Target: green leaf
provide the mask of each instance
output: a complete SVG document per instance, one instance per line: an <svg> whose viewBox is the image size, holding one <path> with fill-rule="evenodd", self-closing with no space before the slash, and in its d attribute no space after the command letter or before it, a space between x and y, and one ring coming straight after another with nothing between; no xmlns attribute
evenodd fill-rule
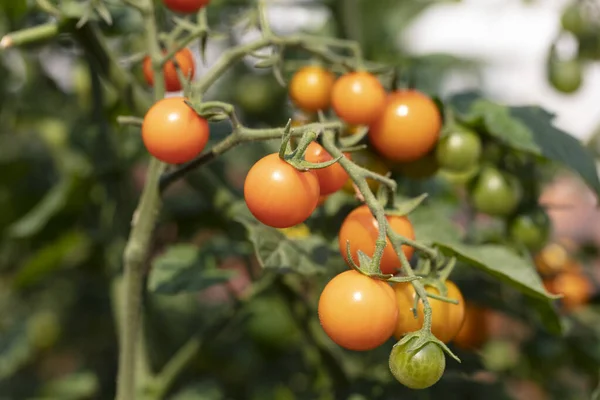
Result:
<svg viewBox="0 0 600 400"><path fill-rule="evenodd" d="M11 20L15 21L23 17L27 13L28 9L27 0L0 0L0 10L2 10L3 14L10 18Z"/></svg>
<svg viewBox="0 0 600 400"><path fill-rule="evenodd" d="M579 174L590 188L600 195L600 181L593 155L579 140L552 125L554 115L538 107L506 107L481 98L477 93L470 92L457 95L450 99L448 103L453 109L457 118L467 125L474 126L483 126L487 132L509 147L557 162Z"/></svg>
<svg viewBox="0 0 600 400"><path fill-rule="evenodd" d="M27 363L32 353L32 348L29 343L26 328L26 320L24 319L7 329L2 329L0 337L0 379L5 379L11 376Z"/></svg>
<svg viewBox="0 0 600 400"><path fill-rule="evenodd" d="M83 233L76 231L68 231L64 234L40 249L29 258L25 262L19 269L14 278L14 285L19 288L23 288L35 284L59 268L66 268L75 266L87 259L90 254L91 248L91 243L89 238Z"/></svg>
<svg viewBox="0 0 600 400"><path fill-rule="evenodd" d="M539 320L540 323L545 327L547 331L558 336L567 330L566 325L564 321L557 312L555 302L551 301L539 301L532 299L528 299L527 306L535 310L535 315Z"/></svg>
<svg viewBox="0 0 600 400"><path fill-rule="evenodd" d="M333 251L325 240L319 236L313 235L301 240L293 240L277 229L265 225L246 215L239 215L235 219L247 229L249 238L254 246L257 258L263 267L277 270L281 272L292 271L305 275L324 273L328 269L327 265L333 262L342 260L338 253Z"/></svg>
<svg viewBox="0 0 600 400"><path fill-rule="evenodd" d="M149 290L159 294L175 294L183 292L192 292L202 290L213 285L228 282L235 274L234 270L218 269L216 254L210 251L209 244L201 248L191 244L178 244L171 247L163 254L154 260L148 283Z"/></svg>
<svg viewBox="0 0 600 400"><path fill-rule="evenodd" d="M95 395L99 388L99 383L96 375L92 372L87 372L77 372L55 380L50 381L43 389L44 396L52 398L67 400L80 400L92 398Z"/></svg>
<svg viewBox="0 0 600 400"><path fill-rule="evenodd" d="M405 216L409 214L419 207L424 200L429 196L426 192L421 195L410 199L403 200L397 203L394 210L386 211L386 215Z"/></svg>
<svg viewBox="0 0 600 400"><path fill-rule="evenodd" d="M213 381L204 381L194 385L186 387L172 397L171 400L197 400L204 399L219 400L224 398L224 396L221 389L217 383Z"/></svg>

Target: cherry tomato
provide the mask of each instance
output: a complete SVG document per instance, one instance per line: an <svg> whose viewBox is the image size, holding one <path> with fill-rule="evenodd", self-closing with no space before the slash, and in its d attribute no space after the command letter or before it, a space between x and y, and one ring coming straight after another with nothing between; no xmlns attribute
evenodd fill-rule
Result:
<svg viewBox="0 0 600 400"><path fill-rule="evenodd" d="M561 25L564 30L572 33L579 37L594 31L594 26L590 19L587 16L581 6L580 2L571 2L563 11L561 18Z"/></svg>
<svg viewBox="0 0 600 400"><path fill-rule="evenodd" d="M476 305L468 302L465 305L465 316L463 324L458 333L453 340L453 343L457 346L466 350L471 350L480 348L487 340L489 335L488 317L487 310Z"/></svg>
<svg viewBox="0 0 600 400"><path fill-rule="evenodd" d="M546 289L551 293L564 295L560 301L564 309L568 311L571 311L587 303L592 296L594 288L589 279L579 270L571 270L560 273L551 280L545 280Z"/></svg>
<svg viewBox="0 0 600 400"><path fill-rule="evenodd" d="M364 351L374 349L388 340L392 335L398 316L398 310L394 300L394 292L387 282L373 279L354 270L348 270L334 277L325 287L320 297L318 307L319 319L324 330L335 343L347 349L357 351Z"/></svg>
<svg viewBox="0 0 600 400"><path fill-rule="evenodd" d="M382 114L371 126L368 135L370 142L379 154L392 161L405 162L411 162L423 157L433 149L438 140L442 122L441 114L433 100L424 94L415 90L402 90L391 94L388 98Z"/></svg>
<svg viewBox="0 0 600 400"><path fill-rule="evenodd" d="M347 262L347 241L350 241L350 251L354 262L358 263L358 250L360 250L370 257L374 254L376 241L379 231L377 221L370 211L367 205L362 205L353 210L345 219L341 225L338 238L339 248L342 255ZM394 250L388 238L386 238L386 244L380 264L381 272L387 274L395 274L401 267L401 263ZM395 232L409 239L414 240L415 236L414 230L412 224L406 216L387 216L388 223ZM407 258L410 259L414 251L413 247L403 245L402 249Z"/></svg>
<svg viewBox="0 0 600 400"><path fill-rule="evenodd" d="M280 158L277 152L264 157L254 164L248 173L244 185L244 198L252 214L261 222L266 225L277 228L287 228L304 222L316 208L320 195L318 178L314 170L300 171Z"/></svg>
<svg viewBox="0 0 600 400"><path fill-rule="evenodd" d="M538 271L543 275L554 275L567 269L569 264L572 263L567 249L558 243L551 243L544 247L535 257L535 263Z"/></svg>
<svg viewBox="0 0 600 400"><path fill-rule="evenodd" d="M520 214L513 218L509 226L509 233L514 241L522 244L532 251L540 249L547 243L550 233L550 219L544 210L540 208L527 213Z"/></svg>
<svg viewBox="0 0 600 400"><path fill-rule="evenodd" d="M195 67L193 54L188 48L184 48L176 53L174 57L182 72L185 77L193 77L195 72ZM175 65L171 59L163 66L163 71L166 91L170 92L182 90L182 84L179 79ZM152 66L150 58L146 56L143 62L143 71L146 82L152 86L154 82Z"/></svg>
<svg viewBox="0 0 600 400"><path fill-rule="evenodd" d="M548 80L556 90L566 94L571 94L577 91L581 87L583 80L583 67L580 61L576 59L570 60L556 60L550 61L547 68Z"/></svg>
<svg viewBox="0 0 600 400"><path fill-rule="evenodd" d="M249 317L246 323L246 331L253 340L263 348L279 350L285 350L285 348L297 342L300 338L300 333L289 308L285 306L282 299L275 297L262 297L252 301L248 307Z"/></svg>
<svg viewBox="0 0 600 400"><path fill-rule="evenodd" d="M390 163L390 168L394 171L396 171L405 177L415 180L422 180L429 179L437 173L439 169L439 163L438 163L434 152L432 152L419 159L411 162L403 163Z"/></svg>
<svg viewBox="0 0 600 400"><path fill-rule="evenodd" d="M341 189L347 181L349 177L345 170L338 162L325 168L314 170L319 180L320 191L321 195L328 195ZM313 141L309 145L305 154L305 160L314 163L321 163L326 162L332 159L331 155L319 144ZM346 158L350 158L350 154L345 154Z"/></svg>
<svg viewBox="0 0 600 400"><path fill-rule="evenodd" d="M493 167L483 167L470 193L473 204L477 211L489 215L502 217L511 214L516 208L521 198L521 189L517 180L514 176L504 173Z"/></svg>
<svg viewBox="0 0 600 400"><path fill-rule="evenodd" d="M445 357L443 351L438 344L431 342L426 344L415 352L409 352L408 349L416 339L412 339L401 345L394 346L391 352L389 360L389 368L395 378L402 384L412 389L424 389L433 385L439 381L444 372L446 364Z"/></svg>
<svg viewBox="0 0 600 400"><path fill-rule="evenodd" d="M143 141L148 151L155 157L164 162L174 164L180 164L191 160L200 154L208 142L209 134L209 127L207 121L199 116L184 101L184 97L172 97L160 100L153 105L146 114L141 128Z"/></svg>
<svg viewBox="0 0 600 400"><path fill-rule="evenodd" d="M308 112L315 112L329 108L335 77L331 72L319 66L306 66L297 71L292 78L289 84L289 95L295 105L302 110Z"/></svg>
<svg viewBox="0 0 600 400"><path fill-rule="evenodd" d="M368 72L358 71L346 74L337 79L333 85L331 101L332 106L337 115L349 124L362 125L368 125L375 121L380 115L383 110L386 100L386 94L385 90L377 78Z"/></svg>
<svg viewBox="0 0 600 400"><path fill-rule="evenodd" d="M380 159L377 155L366 149L364 149L352 153L352 161L356 164L360 166L385 176L389 171L389 169L385 162ZM367 182L371 191L376 194L381 182L368 177ZM343 188L346 193L353 194L355 193L353 186L352 180L348 179Z"/></svg>
<svg viewBox="0 0 600 400"><path fill-rule="evenodd" d="M436 158L441 168L456 173L463 173L468 171L478 164L482 151L482 147L481 140L475 132L464 129L454 131L442 138L440 140L436 147Z"/></svg>
<svg viewBox="0 0 600 400"><path fill-rule="evenodd" d="M459 289L453 282L446 280L447 293L447 297L458 301L458 305L430 298L427 298L432 309L432 323L431 332L442 342L447 343L451 341L457 334L463 323L465 315L465 306L463 296ZM398 324L395 330L394 335L397 339L401 338L404 334L416 331L422 327L424 319L423 306L422 301L419 301L417 308L417 318L414 318L413 310L416 293L411 283L398 283L393 286L399 311ZM439 295L438 290L431 286L426 286L426 291L430 293Z"/></svg>
<svg viewBox="0 0 600 400"><path fill-rule="evenodd" d="M164 5L173 11L183 13L194 13L198 11L210 3L210 0L163 0Z"/></svg>

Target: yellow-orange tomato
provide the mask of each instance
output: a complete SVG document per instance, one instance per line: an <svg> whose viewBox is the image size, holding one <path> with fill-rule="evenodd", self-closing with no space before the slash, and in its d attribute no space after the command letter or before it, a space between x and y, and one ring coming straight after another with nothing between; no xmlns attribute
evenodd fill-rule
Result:
<svg viewBox="0 0 600 400"><path fill-rule="evenodd" d="M319 180L320 191L321 195L328 195L341 189L347 181L349 177L345 170L338 162L325 168L314 170ZM331 155L319 144L313 141L309 145L305 154L305 160L314 163L322 163L332 160ZM345 157L350 158L350 155L346 152Z"/></svg>
<svg viewBox="0 0 600 400"><path fill-rule="evenodd" d="M352 161L358 165L385 176L389 171L389 169L385 162L372 152L367 149L363 149L352 153ZM376 194L381 182L368 177L367 182L371 191ZM350 178L343 186L343 191L351 195L355 193L352 180Z"/></svg>
<svg viewBox="0 0 600 400"><path fill-rule="evenodd" d="M188 48L184 48L176 53L174 57L182 72L185 77L193 77L195 72L195 66L192 52ZM163 71L166 91L170 92L182 90L182 84L179 79L175 65L173 61L170 60L164 64ZM147 55L143 62L143 71L146 82L152 86L154 81L151 59Z"/></svg>
<svg viewBox="0 0 600 400"><path fill-rule="evenodd" d="M383 111L386 101L386 94L385 90L377 78L368 72L358 71L346 74L337 79L333 85L331 101L332 106L338 116L349 124L362 125L368 125L375 121Z"/></svg>
<svg viewBox="0 0 600 400"><path fill-rule="evenodd" d="M447 343L451 341L458 333L463 323L465 315L465 306L462 294L458 288L453 282L446 280L447 293L447 297L458 301L458 305L430 298L427 298L432 309L432 324L431 331L442 342ZM399 311L398 324L393 335L398 339L407 333L418 330L422 327L424 318L422 301L419 301L417 309L417 318L415 318L412 311L416 294L414 289L411 283L398 283L393 286L395 293ZM440 294L437 289L431 286L426 286L426 291L430 293L438 295Z"/></svg>
<svg viewBox="0 0 600 400"><path fill-rule="evenodd" d="M590 281L581 271L575 270L569 270L559 274L551 280L544 281L547 290L554 294L562 294L564 297L560 300L563 307L566 311L571 311L587 303L592 296L594 288Z"/></svg>
<svg viewBox="0 0 600 400"><path fill-rule="evenodd" d="M144 118L141 130L144 144L148 151L155 157L164 162L174 164L180 164L191 160L200 154L208 142L209 134L209 127L207 121L201 117L185 103L183 97L173 97L160 100L150 108Z"/></svg>
<svg viewBox="0 0 600 400"><path fill-rule="evenodd" d="M377 220L371 213L367 205L362 205L352 211L345 219L341 225L338 240L340 252L347 262L347 241L350 241L350 252L355 263L358 263L358 249L370 257L373 256L379 231ZM386 238L386 244L380 264L381 272L387 274L392 274L397 272L401 267L401 263L394 250L388 238ZM415 236L414 230L412 224L406 216L386 216L387 219L393 231L409 239L414 240ZM414 248L403 244L402 249L408 259L413 256Z"/></svg>
<svg viewBox="0 0 600 400"><path fill-rule="evenodd" d="M308 112L315 112L329 108L332 89L335 79L334 75L327 70L319 66L306 66L297 71L292 78L289 85L289 95L295 105L302 110Z"/></svg>
<svg viewBox="0 0 600 400"><path fill-rule="evenodd" d="M167 8L171 9L172 11L184 13L194 13L198 11L202 8L209 4L210 0L163 0L163 2Z"/></svg>
<svg viewBox="0 0 600 400"><path fill-rule="evenodd" d="M539 272L543 275L547 276L556 274L567 269L569 263L573 262L570 258L568 251L560 244L556 243L552 243L545 246L535 257L535 264Z"/></svg>
<svg viewBox="0 0 600 400"><path fill-rule="evenodd" d="M370 142L379 154L392 161L406 162L414 161L428 154L434 147L438 140L442 123L440 112L431 98L415 90L401 90L389 95L383 113L371 126L368 135Z"/></svg>
<svg viewBox="0 0 600 400"><path fill-rule="evenodd" d="M261 222L266 225L277 228L287 228L302 223L310 216L317 206L320 195L319 183L315 170L300 171L280 158L277 152L264 157L255 163L247 174L244 185L244 198L251 213Z"/></svg>
<svg viewBox="0 0 600 400"><path fill-rule="evenodd" d="M488 317L487 310L474 304L466 302L465 307L465 315L463 324L458 333L453 340L453 343L457 346L466 350L472 350L480 348L487 340L489 335Z"/></svg>
<svg viewBox="0 0 600 400"><path fill-rule="evenodd" d="M397 322L398 313L393 291L388 283L380 280L373 279L354 270L350 270L341 273L332 279L325 287L320 297L318 307L319 320L325 332L335 343L347 349L357 351L364 351L373 349L384 343L391 337Z"/></svg>

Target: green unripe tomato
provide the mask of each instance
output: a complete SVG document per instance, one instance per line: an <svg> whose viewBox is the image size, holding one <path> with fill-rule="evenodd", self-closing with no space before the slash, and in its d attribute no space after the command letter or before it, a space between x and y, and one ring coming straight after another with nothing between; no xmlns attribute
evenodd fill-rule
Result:
<svg viewBox="0 0 600 400"><path fill-rule="evenodd" d="M510 221L509 228L509 234L514 241L522 244L532 251L535 251L540 249L547 243L550 232L550 219L544 210L540 208L526 213L523 213L516 216Z"/></svg>
<svg viewBox="0 0 600 400"><path fill-rule="evenodd" d="M476 176L480 169L479 165L474 165L471 169L464 172L454 172L441 169L438 174L452 184L457 185L464 185L468 183Z"/></svg>
<svg viewBox="0 0 600 400"><path fill-rule="evenodd" d="M255 115L261 115L270 112L280 104L282 100L280 95L285 92L271 75L266 76L253 74L246 74L239 78L235 85L234 96L234 101L247 113Z"/></svg>
<svg viewBox="0 0 600 400"><path fill-rule="evenodd" d="M441 168L448 171L458 173L463 173L473 169L479 161L482 151L482 147L481 140L477 133L464 129L460 129L452 132L441 139L437 145L435 153L437 161Z"/></svg>
<svg viewBox="0 0 600 400"><path fill-rule="evenodd" d="M286 347L294 344L299 338L299 332L292 315L288 307L282 303L283 300L277 297L263 297L255 299L249 306L250 316L246 324L246 331L251 338L259 345L265 348L276 350L282 350Z"/></svg>
<svg viewBox="0 0 600 400"><path fill-rule="evenodd" d="M581 62L576 59L571 60L551 60L548 66L548 80L555 89L566 94L571 94L577 91L581 87L583 79L583 68Z"/></svg>
<svg viewBox="0 0 600 400"><path fill-rule="evenodd" d="M470 195L472 203L476 210L482 213L494 216L505 217L513 213L521 200L522 192L518 180L513 176L507 173L500 171L494 167L488 166L482 168L472 187Z"/></svg>
<svg viewBox="0 0 600 400"><path fill-rule="evenodd" d="M564 30L572 33L576 36L580 36L585 35L593 31L593 25L578 2L573 2L565 8L561 17L561 25Z"/></svg>
<svg viewBox="0 0 600 400"><path fill-rule="evenodd" d="M415 352L407 352L409 345L417 339L412 339L403 344L393 347L392 351L389 358L389 366L390 370L396 379L402 384L412 389L424 389L433 385L439 381L444 372L446 363L443 351L436 343L430 342L425 345Z"/></svg>

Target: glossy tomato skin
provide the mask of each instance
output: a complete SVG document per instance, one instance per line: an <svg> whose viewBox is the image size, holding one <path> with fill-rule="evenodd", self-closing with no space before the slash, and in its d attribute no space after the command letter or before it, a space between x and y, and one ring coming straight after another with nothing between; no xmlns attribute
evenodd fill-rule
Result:
<svg viewBox="0 0 600 400"><path fill-rule="evenodd" d="M517 207L522 195L519 183L515 177L509 174L504 173L493 167L489 166L481 169L472 189L471 194L472 203L476 210L482 213L494 216L503 217L510 215Z"/></svg>
<svg viewBox="0 0 600 400"><path fill-rule="evenodd" d="M457 305L430 298L427 298L432 309L432 323L431 332L442 342L447 343L451 341L458 333L464 321L465 313L465 306L463 296L459 289L453 282L446 280L445 284L448 290L447 297L459 301ZM423 325L424 318L423 303L419 301L417 309L417 318L414 318L412 310L416 293L411 283L398 283L393 286L399 311L398 324L393 335L399 340L405 334L419 330ZM426 291L435 294L439 294L438 290L431 286L426 286Z"/></svg>
<svg viewBox="0 0 600 400"><path fill-rule="evenodd" d="M392 335L398 316L398 310L394 300L394 293L388 283L380 280L373 279L354 270L348 270L334 277L325 287L320 297L318 307L319 319L324 330L335 343L347 349L357 351L364 351L373 349L385 343Z"/></svg>
<svg viewBox="0 0 600 400"><path fill-rule="evenodd" d="M456 173L463 173L467 172L477 165L481 156L482 150L481 138L475 132L464 129L460 129L452 132L440 139L436 147L436 158L441 168Z"/></svg>
<svg viewBox="0 0 600 400"><path fill-rule="evenodd" d="M347 181L349 177L345 170L338 162L325 168L314 170L318 177L321 195L324 196L331 194L341 189ZM314 163L321 163L329 161L333 159L329 153L319 144L313 141L309 145L305 154L305 160ZM350 154L345 154L346 158L350 158Z"/></svg>
<svg viewBox="0 0 600 400"><path fill-rule="evenodd" d="M440 346L432 342L426 344L415 352L409 352L408 349L415 339L411 339L406 343L399 345L393 347L389 360L389 368L395 378L404 385L412 389L424 389L433 385L439 381L444 372L446 363L443 351Z"/></svg>
<svg viewBox="0 0 600 400"><path fill-rule="evenodd" d="M210 3L210 0L162 0L166 7L173 11L183 13L194 13L198 11Z"/></svg>
<svg viewBox="0 0 600 400"><path fill-rule="evenodd" d="M186 104L183 97L172 97L160 100L153 105L146 114L141 128L143 141L148 151L155 157L164 162L172 164L179 164L187 162L199 155L207 144L209 137L209 129L208 122L197 114Z"/></svg>
<svg viewBox="0 0 600 400"><path fill-rule="evenodd" d="M386 94L385 90L377 78L368 72L360 71L345 74L335 81L332 91L331 104L337 115L347 123L357 125L368 125L374 122L380 115L385 105L386 99Z"/></svg>
<svg viewBox="0 0 600 400"><path fill-rule="evenodd" d="M335 80L335 76L329 71L319 66L306 66L297 71L292 78L289 85L289 94L292 101L297 107L306 112L315 112L329 108L331 99L331 93Z"/></svg>
<svg viewBox="0 0 600 400"><path fill-rule="evenodd" d="M472 350L479 349L487 340L489 336L488 313L486 309L471 303L466 303L465 308L465 318L463 324L455 338L453 339L453 343L458 347L467 350Z"/></svg>
<svg viewBox="0 0 600 400"><path fill-rule="evenodd" d="M363 149L352 153L352 161L358 165L385 176L389 172L389 168L384 161L380 159L377 155L367 149ZM370 189L375 194L380 186L380 182L368 177L367 182ZM352 180L349 178L343 187L344 192L351 194L355 193Z"/></svg>
<svg viewBox="0 0 600 400"><path fill-rule="evenodd" d="M424 94L415 90L402 90L393 93L388 96L383 112L380 116L371 126L368 134L369 140L378 153L389 160L399 162L409 162L417 160L432 151L438 140L442 123L441 115L434 101Z"/></svg>
<svg viewBox="0 0 600 400"><path fill-rule="evenodd" d="M550 233L550 220L544 209L535 209L530 212L518 214L510 221L509 228L509 232L512 239L516 242L522 244L532 251L540 250L548 241Z"/></svg>
<svg viewBox="0 0 600 400"><path fill-rule="evenodd" d="M195 67L193 54L188 48L184 48L176 53L174 57L184 76L193 78L195 73ZM164 65L163 69L166 91L170 92L182 90L182 84L179 79L174 62L170 60ZM143 62L143 73L146 81L151 87L154 83L154 79L151 60L147 55Z"/></svg>
<svg viewBox="0 0 600 400"><path fill-rule="evenodd" d="M300 171L281 159L277 153L273 153L264 157L255 163L247 174L244 186L244 198L252 214L261 222L266 225L277 228L287 228L302 223L310 216L317 206L320 195L319 183L315 170L305 171Z"/></svg>
<svg viewBox="0 0 600 400"><path fill-rule="evenodd" d="M370 257L374 254L376 241L379 231L377 221L370 211L367 205L362 205L355 209L346 217L341 226L338 238L339 248L342 255L347 263L347 241L350 241L350 252L355 263L358 263L358 250L360 250ZM380 265L381 273L390 274L395 274L401 267L401 263L394 250L388 238L386 238L386 244ZM411 221L406 217L391 216L386 216L387 219L392 229L397 233L414 241L415 235ZM412 247L404 245L401 248L409 261L414 251Z"/></svg>

